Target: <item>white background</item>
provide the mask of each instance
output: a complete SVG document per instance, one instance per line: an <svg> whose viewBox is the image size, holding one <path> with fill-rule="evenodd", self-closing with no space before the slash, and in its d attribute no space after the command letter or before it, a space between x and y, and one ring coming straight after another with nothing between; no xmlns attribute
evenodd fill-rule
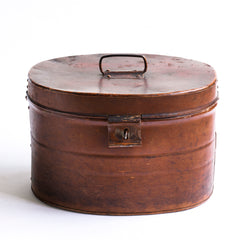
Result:
<svg viewBox="0 0 240 240"><path fill-rule="evenodd" d="M236 239L240 239L240 193L240 158L239 154L240 142L239 112L240 54L240 20L239 1L205 0L198 1L176 0L161 1L145 0L98 1L88 0L45 1L23 0L0 0L0 123L0 239L138 239ZM35 198L30 189L30 134L27 104L24 98L27 84L27 73L34 64L51 58L72 55L107 52L107 53L147 53L169 55L188 58L205 62L213 66L217 72L220 98L217 110L217 126L218 138L214 193L206 203L194 209L176 213L142 216L119 217L113 216L98 216L74 213L49 207Z"/></svg>

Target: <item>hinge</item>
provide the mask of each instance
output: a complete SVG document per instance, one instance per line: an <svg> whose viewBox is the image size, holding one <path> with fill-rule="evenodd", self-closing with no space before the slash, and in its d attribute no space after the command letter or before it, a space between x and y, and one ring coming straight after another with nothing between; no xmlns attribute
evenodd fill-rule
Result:
<svg viewBox="0 0 240 240"><path fill-rule="evenodd" d="M141 138L141 115L112 115L108 116L108 145L110 148L119 147L128 147L141 146L142 143Z"/></svg>

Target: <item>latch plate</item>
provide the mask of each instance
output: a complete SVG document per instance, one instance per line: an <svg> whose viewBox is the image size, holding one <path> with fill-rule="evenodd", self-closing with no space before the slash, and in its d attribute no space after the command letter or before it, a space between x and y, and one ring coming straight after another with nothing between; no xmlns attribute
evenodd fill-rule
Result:
<svg viewBox="0 0 240 240"><path fill-rule="evenodd" d="M108 116L108 147L112 148L121 147L128 147L141 146L142 142L141 137L141 115L112 115Z"/></svg>

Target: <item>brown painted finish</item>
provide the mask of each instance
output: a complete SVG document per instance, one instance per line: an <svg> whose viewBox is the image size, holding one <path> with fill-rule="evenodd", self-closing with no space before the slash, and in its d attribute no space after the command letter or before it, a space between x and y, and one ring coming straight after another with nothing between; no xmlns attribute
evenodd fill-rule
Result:
<svg viewBox="0 0 240 240"><path fill-rule="evenodd" d="M135 96L121 95L123 96L115 95L94 95L76 94L56 91L51 89L47 89L38 86L29 80L28 91L29 97L33 102L51 109L71 113L102 116L103 115L134 114L177 114L184 115L184 113L192 112L195 109L204 109L215 102L217 101L216 82L211 86L205 90L201 90L194 92L170 95L157 95Z"/></svg>
<svg viewBox="0 0 240 240"><path fill-rule="evenodd" d="M217 99L216 90L216 77L214 69L207 64L181 58L145 54L148 64L148 70L140 79L132 74L112 76L109 80L106 76L102 76L98 68L98 62L101 55L88 55L60 58L47 61L38 64L31 69L29 73L29 88L28 93L29 97L33 102L51 109L65 112L92 115L134 114L155 114L168 113L183 114L194 109L201 108L205 108L213 103ZM115 64L118 69L127 68L132 69L139 67L133 63L137 60L128 57L119 59L111 58L111 62L106 65L112 69ZM141 63L137 63L139 64L141 69Z"/></svg>
<svg viewBox="0 0 240 240"><path fill-rule="evenodd" d="M142 76L137 76L133 74L125 73L114 75L113 73L110 79L106 75L102 75L99 68L99 61L103 54L94 54L92 55L87 55L73 56L54 59L42 62L34 66L29 73L29 78L34 81L37 85L47 88L70 93L74 93L94 95L104 94L109 96L113 94L116 95L155 95L175 93L180 92L180 93L192 91L195 89L204 89L211 85L215 81L216 75L212 67L207 64L187 59L167 56L144 54L147 61L147 72ZM103 67L110 70L138 70L143 68L142 60L138 60L133 57L114 57L104 60Z"/></svg>
<svg viewBox="0 0 240 240"><path fill-rule="evenodd" d="M159 94L105 94L96 93L88 94L80 92L71 93L52 89L37 85L30 76L28 92L30 107L30 116L32 144L32 188L37 197L43 201L55 206L74 211L99 214L123 215L144 214L178 211L194 207L208 199L212 192L213 188L215 141L215 108L217 99L216 88L216 76L209 72L210 83L201 89L171 94L167 92ZM202 82L202 76L207 73L202 73L195 78ZM148 68L150 76L153 68L150 61ZM53 69L57 73L61 70L57 67ZM123 134L125 129L129 130L128 135ZM89 63L86 59L86 65L89 71ZM48 61L42 65L49 67ZM168 70L168 64L163 65ZM137 145L131 142L137 140ZM39 79L43 77L40 72ZM104 103L105 108L100 106Z"/></svg>

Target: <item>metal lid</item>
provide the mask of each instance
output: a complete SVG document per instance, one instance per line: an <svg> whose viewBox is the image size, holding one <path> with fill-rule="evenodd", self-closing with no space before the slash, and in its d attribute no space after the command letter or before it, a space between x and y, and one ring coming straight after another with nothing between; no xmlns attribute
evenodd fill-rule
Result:
<svg viewBox="0 0 240 240"><path fill-rule="evenodd" d="M216 74L212 67L204 63L181 58L157 55L148 55L120 54L108 55L96 54L94 55L88 55L72 56L54 59L42 62L36 65L30 70L29 74L28 95L31 101L41 106L59 111L86 115L101 116L119 114L135 114L150 115L157 117L171 117L178 116L203 109L216 103L217 99L216 90Z"/></svg>

